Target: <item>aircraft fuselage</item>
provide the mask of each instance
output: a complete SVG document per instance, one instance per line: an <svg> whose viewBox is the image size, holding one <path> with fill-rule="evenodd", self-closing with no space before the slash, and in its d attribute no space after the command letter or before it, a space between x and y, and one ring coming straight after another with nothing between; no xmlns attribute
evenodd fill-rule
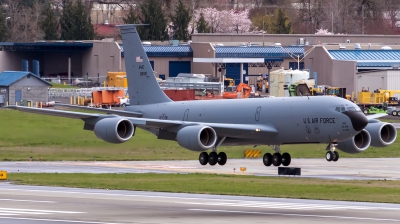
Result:
<svg viewBox="0 0 400 224"><path fill-rule="evenodd" d="M329 143L342 141L354 136L359 132L353 128L351 120L348 116L336 110L344 106L357 107L352 102L338 97L326 96L306 97L302 97L257 98L247 99L217 100L183 101L177 102L170 102L159 104L150 104L138 107L141 109L135 111L143 113L143 118L148 118L164 120L178 120L196 122L219 123L248 124L266 124L275 128L279 132L272 138L267 138L260 136L255 139L251 139L251 144L265 144L272 145L306 143ZM241 141L235 141L239 144L250 144L248 139ZM139 106L126 107L127 110L131 110Z"/></svg>

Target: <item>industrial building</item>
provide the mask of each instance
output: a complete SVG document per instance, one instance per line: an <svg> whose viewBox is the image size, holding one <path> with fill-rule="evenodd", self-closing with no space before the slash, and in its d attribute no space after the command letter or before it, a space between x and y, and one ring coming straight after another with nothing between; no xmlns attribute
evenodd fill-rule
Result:
<svg viewBox="0 0 400 224"><path fill-rule="evenodd" d="M319 45L309 54L305 57L305 67L309 70L317 85L321 84L346 88L348 94L360 92L363 87L370 90L378 88L400 89L400 85L394 84L400 82L394 80L400 80L400 76L392 75L382 79L374 75L369 77L367 82L361 81L367 79L365 78L371 72L375 73L377 71L394 70L389 74L397 74L396 70L399 69L400 61L400 46L396 45L389 46L385 45L359 44L336 44L334 45ZM374 80L370 78L375 77Z"/></svg>
<svg viewBox="0 0 400 224"><path fill-rule="evenodd" d="M43 103L48 101L48 90L52 85L46 81L40 78L34 74L30 72L6 71L0 73L0 106L4 106L8 103L14 105L16 104L26 106L32 106L39 102L43 102Z"/></svg>
<svg viewBox="0 0 400 224"><path fill-rule="evenodd" d="M290 69L307 69L310 73L310 78L314 78L317 85L321 84L342 87L346 87L348 93L358 90L356 79L367 71L391 69L396 69L400 63L400 48L397 44L398 36L366 35L273 35L251 34L194 34L192 43L179 43L179 41L161 42L143 42L146 51L156 76L162 79L176 76L180 73L188 73L203 74L219 77L224 76L235 79L236 83L244 81L254 84L256 77L281 68ZM105 39L101 41L40 41L33 43L18 43L4 42L0 43L3 49L0 53L0 71L13 70L32 71L36 68L41 77L60 77L62 82L71 83L74 78L88 77L99 82L105 81L108 71L125 71L123 45L111 39ZM22 61L28 62L21 65ZM34 66L35 60L38 65Z"/></svg>

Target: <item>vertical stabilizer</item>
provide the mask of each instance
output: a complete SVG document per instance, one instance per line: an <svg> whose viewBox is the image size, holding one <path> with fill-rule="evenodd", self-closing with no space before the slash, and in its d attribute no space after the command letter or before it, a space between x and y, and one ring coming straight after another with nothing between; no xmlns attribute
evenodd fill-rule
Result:
<svg viewBox="0 0 400 224"><path fill-rule="evenodd" d="M128 83L128 91L131 105L141 105L158 103L171 102L171 101L164 93L161 89L157 81L138 34L136 27L139 25L133 24L127 25L120 25L121 32L124 52L125 64Z"/></svg>

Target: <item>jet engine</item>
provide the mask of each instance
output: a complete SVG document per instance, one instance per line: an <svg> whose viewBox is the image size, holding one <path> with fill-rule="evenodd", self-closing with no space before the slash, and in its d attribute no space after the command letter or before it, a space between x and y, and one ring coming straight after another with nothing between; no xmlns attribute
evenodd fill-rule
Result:
<svg viewBox="0 0 400 224"><path fill-rule="evenodd" d="M384 147L392 144L396 139L397 135L397 131L395 127L391 124L382 122L377 122L379 123L370 123L366 126L365 130L366 130L370 133L371 139L371 146L378 147Z"/></svg>
<svg viewBox="0 0 400 224"><path fill-rule="evenodd" d="M214 146L216 142L217 138L217 136L215 130L210 127L201 125L196 125L192 126L188 126L181 129L177 132L177 134L176 138L179 145L190 150L195 151L203 151L208 149Z"/></svg>
<svg viewBox="0 0 400 224"><path fill-rule="evenodd" d="M359 153L365 151L369 146L371 142L371 137L369 133L369 132L364 129L359 133L355 136L342 142L338 142L340 143L335 147L344 152L352 154Z"/></svg>
<svg viewBox="0 0 400 224"><path fill-rule="evenodd" d="M94 127L94 132L95 134L98 138L110 143L122 143L128 140L134 135L135 129L134 125L128 120L127 119L119 118L104 118L96 123Z"/></svg>

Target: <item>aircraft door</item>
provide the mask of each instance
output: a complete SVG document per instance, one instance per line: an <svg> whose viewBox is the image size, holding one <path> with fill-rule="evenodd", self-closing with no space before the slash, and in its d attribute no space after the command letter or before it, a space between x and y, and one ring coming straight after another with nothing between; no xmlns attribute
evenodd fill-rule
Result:
<svg viewBox="0 0 400 224"><path fill-rule="evenodd" d="M183 119L181 120L185 121L188 121L189 109L186 109L184 113Z"/></svg>
<svg viewBox="0 0 400 224"><path fill-rule="evenodd" d="M255 121L259 122L260 118L261 110L261 106L257 107L255 114Z"/></svg>

